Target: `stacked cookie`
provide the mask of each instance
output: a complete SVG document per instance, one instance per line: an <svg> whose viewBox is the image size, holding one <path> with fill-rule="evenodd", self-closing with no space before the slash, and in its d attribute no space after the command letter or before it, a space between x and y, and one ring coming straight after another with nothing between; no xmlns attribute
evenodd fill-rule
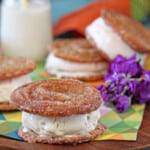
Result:
<svg viewBox="0 0 150 150"><path fill-rule="evenodd" d="M145 63L146 57L146 53L150 53L150 31L145 28L142 24L120 13L113 10L107 9L102 9L101 17L96 19L95 21L86 28L86 38L88 39L58 40L54 41L50 48L50 54L47 60L46 64L46 68L49 73L55 75L59 78L73 78L85 81L91 81L100 79L108 68L108 62L112 61L118 54L120 54L126 57L130 57L131 55L136 54L138 59L140 59L142 65Z"/></svg>
<svg viewBox="0 0 150 150"><path fill-rule="evenodd" d="M22 126L19 130L19 135L24 138L24 140L34 143L34 142L54 144L60 144L69 143L73 144L80 143L92 140L103 133L107 128L99 122L100 116L99 108L100 108L102 103L102 99L99 93L95 88L77 80L65 79L61 79L59 80L49 80L37 81L33 83L30 83L19 88L15 90L11 96L13 104L18 108L23 111L22 116Z"/></svg>
<svg viewBox="0 0 150 150"><path fill-rule="evenodd" d="M28 59L22 58L12 58L2 56L4 57L0 57L0 111L7 111L14 110L18 109L22 111L22 125L18 131L18 135L26 141L34 143L64 144L75 144L93 140L98 136L104 133L106 129L104 125L99 122L100 114L99 109L102 103L102 99L99 93L95 88L77 80L64 79L62 80L44 80L35 82L31 82L30 76L28 74L35 69L35 65L34 61ZM91 60L93 56L93 51L88 59ZM101 60L97 55L97 61Z"/></svg>
<svg viewBox="0 0 150 150"><path fill-rule="evenodd" d="M130 57L131 55L136 54L139 59L141 59L141 63L143 64L145 60L146 55L144 54L149 53L150 53L150 31L145 28L141 23L130 18L124 15L113 10L107 9L102 9L101 13L101 17L96 19L95 21L86 28L86 36L89 41L92 45L96 47L106 60L111 61L119 54L120 54L126 57Z"/></svg>
<svg viewBox="0 0 150 150"><path fill-rule="evenodd" d="M47 59L46 65L46 69L50 74L54 74L59 78L72 78L81 80L86 81L91 81L100 79L107 69L108 68L108 64L101 56L95 48L85 39L64 39L60 40L55 40L52 45L49 46L50 53Z"/></svg>
<svg viewBox="0 0 150 150"><path fill-rule="evenodd" d="M15 110L16 108L15 106L11 104L10 96L13 90L22 85L27 83L31 82L31 80L28 74L35 69L35 65L34 61L28 59L22 58L15 58L17 59L11 58L0 56L0 111L4 111Z"/></svg>
<svg viewBox="0 0 150 150"><path fill-rule="evenodd" d="M50 53L46 62L46 68L49 73L55 75L59 78L74 78L72 79L44 80L26 84L16 89L11 95L13 109L19 108L22 112L22 125L19 131L19 135L25 140L29 142L33 142L55 144L60 144L69 143L73 144L80 143L92 140L103 133L107 128L99 122L100 116L99 108L101 107L103 101L99 92L95 88L84 83L78 80L91 81L100 79L108 67L108 62L112 61L118 54L128 57L135 53L136 53L141 60L145 60L145 53L150 52L150 32L144 28L141 24L115 11L103 9L102 13L102 17L95 20L92 24L87 27L86 32L87 39L71 39L55 40L49 48ZM4 88L9 82L10 90L11 91L19 85L24 84L22 76L33 70L35 66L33 62L20 59L14 60L16 61L6 58L0 58L1 63L0 72L0 82L1 80L0 90ZM5 96L3 96L4 101L2 101L1 105L6 104L10 106L9 97L5 103ZM10 87L10 82L14 86ZM9 88L7 85L7 91Z"/></svg>

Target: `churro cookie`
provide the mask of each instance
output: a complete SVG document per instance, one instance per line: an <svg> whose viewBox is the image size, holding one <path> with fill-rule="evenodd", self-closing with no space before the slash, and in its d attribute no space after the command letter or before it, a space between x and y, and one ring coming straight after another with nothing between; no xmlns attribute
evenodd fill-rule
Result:
<svg viewBox="0 0 150 150"><path fill-rule="evenodd" d="M78 62L97 62L104 61L104 60L99 54L93 46L85 39L56 39L49 47L49 51L53 51L56 57L58 57L69 61Z"/></svg>
<svg viewBox="0 0 150 150"><path fill-rule="evenodd" d="M138 58L144 61L145 59L145 55L144 53L150 52L150 31L147 30L143 25L136 21L120 13L113 10L107 9L102 9L101 16L92 22L86 29L86 36L90 43L98 49L101 55L105 58L110 61L114 59L118 54L120 54L126 57L130 57L131 55L136 54Z"/></svg>
<svg viewBox="0 0 150 150"><path fill-rule="evenodd" d="M121 37L129 46L141 53L147 52L150 53L150 31L144 27L141 23L137 21L132 19L129 17L115 11L110 9L102 9L102 17L108 25L110 25Z"/></svg>
<svg viewBox="0 0 150 150"><path fill-rule="evenodd" d="M15 106L8 102L0 102L0 111L9 111L13 110L11 111L16 110L16 106Z"/></svg>
<svg viewBox="0 0 150 150"><path fill-rule="evenodd" d="M108 67L108 63L104 60L96 49L92 47L86 39L65 39L61 40L58 40L54 41L52 45L49 47L50 51L50 53L47 59L46 64L46 69L50 74L54 74L55 75L59 78L72 78L81 80L86 81L90 81L97 80L101 78Z"/></svg>
<svg viewBox="0 0 150 150"><path fill-rule="evenodd" d="M100 114L99 109L102 103L102 99L99 93L95 88L84 83L80 81L68 79L62 79L58 80L47 80L39 81L25 85L15 90L12 94L11 98L14 105L19 109L23 111L22 116L22 126L19 130L19 135L29 142L34 142L54 144L73 143L73 144L77 143L81 143L86 141L90 141L100 135L105 131L106 127L99 122Z"/></svg>
<svg viewBox="0 0 150 150"><path fill-rule="evenodd" d="M17 77L27 74L31 72L35 69L35 62L33 60L24 58L12 58L8 57L0 56L0 81L1 81L14 78Z"/></svg>
<svg viewBox="0 0 150 150"><path fill-rule="evenodd" d="M20 86L27 83L31 82L31 80L28 74L29 73L34 70L35 66L35 63L31 60L23 58L12 58L0 56L0 110L3 111L15 110L17 108L11 104L10 97L12 91L19 86Z"/></svg>

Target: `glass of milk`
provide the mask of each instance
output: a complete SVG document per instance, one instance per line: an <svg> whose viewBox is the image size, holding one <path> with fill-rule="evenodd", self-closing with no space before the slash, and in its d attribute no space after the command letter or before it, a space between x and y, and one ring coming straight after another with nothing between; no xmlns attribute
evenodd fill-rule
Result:
<svg viewBox="0 0 150 150"><path fill-rule="evenodd" d="M50 43L52 38L51 27L52 23L51 22L51 13L50 4L49 0L25 0L27 5L23 4L22 5L23 0L3 0L1 11L1 45L3 54L9 56L13 57L17 57L21 56L31 58L35 60L36 61L41 61L46 57L47 53L47 47L49 43Z"/></svg>

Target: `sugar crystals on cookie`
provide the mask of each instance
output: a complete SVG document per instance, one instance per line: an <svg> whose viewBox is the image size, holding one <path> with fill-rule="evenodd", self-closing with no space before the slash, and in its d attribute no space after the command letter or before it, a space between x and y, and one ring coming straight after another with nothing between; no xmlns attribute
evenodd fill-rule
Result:
<svg viewBox="0 0 150 150"><path fill-rule="evenodd" d="M144 61L146 56L145 53L150 53L150 31L143 26L140 22L136 21L131 18L120 13L114 10L108 9L102 9L101 13L101 17L98 18L91 23L86 29L86 36L90 43L97 48L102 55L108 60L112 60L119 54L120 54L126 57L129 57L135 53L137 57Z"/></svg>
<svg viewBox="0 0 150 150"><path fill-rule="evenodd" d="M96 49L92 47L86 39L58 39L60 40L55 40L50 47L50 53L47 59L46 64L46 69L50 74L54 74L55 75L59 78L72 78L81 80L86 81L90 81L97 80L101 78L108 67L108 64L96 50Z"/></svg>
<svg viewBox="0 0 150 150"><path fill-rule="evenodd" d="M80 143L92 140L103 133L107 128L99 122L100 116L99 108L100 108L102 103L102 99L99 93L95 88L77 80L65 79L61 79L59 80L47 80L37 81L33 83L30 83L19 88L14 91L11 96L13 104L19 109L23 111L22 114L22 125L19 131L19 135L26 141L33 143L37 142L38 143L61 144L68 143L73 144Z"/></svg>
<svg viewBox="0 0 150 150"><path fill-rule="evenodd" d="M11 110L15 110L16 108L15 106L11 104L10 100L10 96L12 91L19 86L20 86L27 83L31 82L31 80L28 74L35 69L35 65L34 61L28 59L22 58L12 58L8 57L0 56L0 110L7 111Z"/></svg>

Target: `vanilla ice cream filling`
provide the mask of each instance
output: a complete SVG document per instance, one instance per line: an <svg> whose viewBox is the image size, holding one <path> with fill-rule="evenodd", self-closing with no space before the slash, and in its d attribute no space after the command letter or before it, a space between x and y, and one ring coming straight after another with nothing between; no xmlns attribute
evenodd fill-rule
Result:
<svg viewBox="0 0 150 150"><path fill-rule="evenodd" d="M99 71L107 70L105 69L109 66L108 65L106 62L102 62L86 63L80 63L68 61L62 59L57 57L53 54L53 53L49 54L49 55L47 59L46 65L46 69L49 73L54 74L56 74L57 77L69 76L70 77L80 77L97 75L101 72Z"/></svg>
<svg viewBox="0 0 150 150"><path fill-rule="evenodd" d="M26 75L19 77L8 80L2 81L0 83L0 102L9 102L10 100L10 96L13 90L14 90L20 86L27 83L31 82L30 76L29 75Z"/></svg>
<svg viewBox="0 0 150 150"><path fill-rule="evenodd" d="M91 39L92 38L94 43L96 44L98 48L102 50L112 59L113 59L119 54L120 54L126 57L130 57L132 55L136 53L137 57L141 59L143 61L142 59L145 59L144 54L141 54L137 52L133 49L125 42L122 39L118 33L113 30L110 26L106 24L103 18L98 18L91 24L86 28L86 34L87 38Z"/></svg>
<svg viewBox="0 0 150 150"><path fill-rule="evenodd" d="M100 118L100 113L98 108L97 110L86 114L74 115L66 117L46 117L33 114L25 112L22 112L22 120L23 132L27 132L32 131L42 137L65 137L73 137L79 135L86 134L95 129L98 123L98 121Z"/></svg>

